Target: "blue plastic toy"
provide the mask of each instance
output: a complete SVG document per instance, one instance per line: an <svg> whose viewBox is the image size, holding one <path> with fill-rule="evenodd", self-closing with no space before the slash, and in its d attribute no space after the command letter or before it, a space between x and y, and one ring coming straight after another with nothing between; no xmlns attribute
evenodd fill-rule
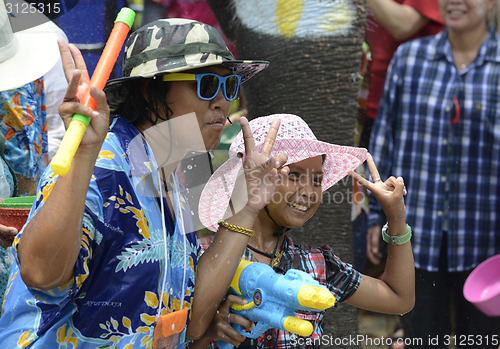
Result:
<svg viewBox="0 0 500 349"><path fill-rule="evenodd" d="M257 338L268 329L275 328L288 331L306 337L311 335L313 331L313 325L308 321L295 317L295 310L321 311L331 307L335 304L335 298L332 293L309 274L299 270L293 269L288 270L285 275L277 274L269 265L241 260L227 294L234 294L248 300L248 304L244 305L235 304L231 305L231 312L253 321L257 326L250 332L244 330L241 325L231 324L239 333L250 338ZM220 341L216 343L220 349L232 348L233 346L226 342Z"/></svg>

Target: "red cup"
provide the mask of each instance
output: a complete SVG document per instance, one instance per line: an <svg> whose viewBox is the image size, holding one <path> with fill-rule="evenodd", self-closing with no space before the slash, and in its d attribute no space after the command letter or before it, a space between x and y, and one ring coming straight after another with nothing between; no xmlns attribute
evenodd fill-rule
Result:
<svg viewBox="0 0 500 349"><path fill-rule="evenodd" d="M0 203L0 224L10 227L15 227L19 232L26 222L32 205L34 201L35 197L33 196L24 196L22 197L8 198L4 199L4 203Z"/></svg>

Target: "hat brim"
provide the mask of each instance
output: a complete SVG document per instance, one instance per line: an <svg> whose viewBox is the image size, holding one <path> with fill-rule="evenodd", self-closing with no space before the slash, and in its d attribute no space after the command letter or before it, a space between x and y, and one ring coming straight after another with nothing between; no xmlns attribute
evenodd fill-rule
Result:
<svg viewBox="0 0 500 349"><path fill-rule="evenodd" d="M350 147L331 144L317 140L285 139L276 140L273 148L288 154L287 165L301 161L312 157L324 155L323 170L322 191L324 192L347 175L349 171L354 170L366 160L367 150L363 148ZM199 218L202 224L212 231L217 231L218 227L217 222L221 219L226 218L240 210L246 204L245 200L238 202L232 202L231 212L228 208L238 175L242 173L243 160L233 153L230 158L216 170L207 183L201 195L199 205ZM273 150L270 155L275 157L279 155ZM260 151L262 145L255 147Z"/></svg>
<svg viewBox="0 0 500 349"><path fill-rule="evenodd" d="M132 76L109 80L106 85L106 87L111 87L134 80L148 78L169 73L180 72L200 68L212 66L220 66L228 69L232 73L240 75L242 78L242 84L263 70L269 65L269 61L243 60L232 60L230 61L218 61L214 62L210 61L189 65L185 65L176 68L160 69L151 74L145 74L136 76Z"/></svg>
<svg viewBox="0 0 500 349"><path fill-rule="evenodd" d="M18 44L17 52L10 58L0 63L0 91L16 89L43 76L55 66L60 56L58 47L56 34L40 26L39 26L14 33Z"/></svg>

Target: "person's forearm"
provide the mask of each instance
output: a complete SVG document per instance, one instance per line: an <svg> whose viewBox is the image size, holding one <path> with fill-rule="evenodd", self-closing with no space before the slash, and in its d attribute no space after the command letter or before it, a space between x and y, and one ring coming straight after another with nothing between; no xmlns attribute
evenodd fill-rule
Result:
<svg viewBox="0 0 500 349"><path fill-rule="evenodd" d="M222 299L227 292L230 283L233 277L242 255L248 243L249 236L220 227L208 249L203 254L199 261L196 274L195 290L190 324L188 328L188 332L187 337L191 339L199 339L207 329L211 322L219 306ZM251 229L259 212L247 206L234 216L227 220L230 223L246 228Z"/></svg>
<svg viewBox="0 0 500 349"><path fill-rule="evenodd" d="M398 295L398 301L393 305L400 308L402 313L406 312L412 309L415 301L414 287L415 283L415 269L411 241L401 245L388 245L388 252L385 269L381 279ZM388 235L402 235L408 232L404 218L393 222L389 221Z"/></svg>
<svg viewBox="0 0 500 349"><path fill-rule="evenodd" d="M63 285L69 281L73 275L75 263L80 250L82 231L82 224L86 195L93 170L98 151L94 150L89 152L81 152L74 157L70 171L64 176L59 176L46 202L26 226L20 239L18 247L21 275L24 281L28 286L43 289L49 289Z"/></svg>
<svg viewBox="0 0 500 349"><path fill-rule="evenodd" d="M429 21L429 19L410 6L398 3L392 0L367 0L366 4L368 8L373 14L377 20L393 37L396 41L404 41L409 39L424 27Z"/></svg>

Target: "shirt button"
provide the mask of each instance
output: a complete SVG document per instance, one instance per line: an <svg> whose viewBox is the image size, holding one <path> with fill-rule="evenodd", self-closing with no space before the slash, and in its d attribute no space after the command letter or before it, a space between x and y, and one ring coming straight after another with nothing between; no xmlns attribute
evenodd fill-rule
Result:
<svg viewBox="0 0 500 349"><path fill-rule="evenodd" d="M449 106L446 107L446 112L450 112L451 111L451 107Z"/></svg>
<svg viewBox="0 0 500 349"><path fill-rule="evenodd" d="M447 138L443 139L442 143L444 144L442 145L447 145L448 144L448 140L446 139Z"/></svg>
<svg viewBox="0 0 500 349"><path fill-rule="evenodd" d="M442 182L446 182L447 179L446 176L442 176L441 178Z"/></svg>
<svg viewBox="0 0 500 349"><path fill-rule="evenodd" d="M437 214L440 218L443 214L443 213L441 210L437 212Z"/></svg>
<svg viewBox="0 0 500 349"><path fill-rule="evenodd" d="M266 337L268 341L271 341L273 337L271 336L273 335L267 335L267 337Z"/></svg>

